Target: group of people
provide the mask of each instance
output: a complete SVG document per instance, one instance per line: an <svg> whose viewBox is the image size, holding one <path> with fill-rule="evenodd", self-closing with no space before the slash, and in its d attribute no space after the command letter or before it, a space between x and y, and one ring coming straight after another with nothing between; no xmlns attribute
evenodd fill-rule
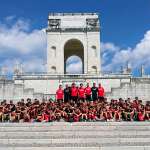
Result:
<svg viewBox="0 0 150 150"><path fill-rule="evenodd" d="M70 88L67 84L65 89L62 89L62 86L60 85L56 93L56 100L48 99L49 100L44 99L40 100L36 99L32 100L28 98L26 102L23 98L15 104L11 101L8 102L5 100L0 103L0 122L43 122L64 121L69 122L90 121L150 121L150 103L148 102L143 104L142 101L137 98L133 100L129 98L124 100L121 98L118 100L113 99L109 102L104 96L105 92L100 83L97 88L95 82L92 88L89 87L89 84L84 88L82 84L77 88L74 82Z"/></svg>
<svg viewBox="0 0 150 150"><path fill-rule="evenodd" d="M67 83L65 89L62 88L62 85L59 85L59 87L57 91L56 92L56 98L59 103L65 102L69 102L71 100L75 102L82 101L89 101L104 100L105 93L104 89L99 82L98 88L97 86L96 88L96 84L94 81L93 86L94 87L90 87L90 86L88 82L85 88L82 83L81 83L79 87L77 87L75 83L72 83L71 87L67 86L69 85Z"/></svg>

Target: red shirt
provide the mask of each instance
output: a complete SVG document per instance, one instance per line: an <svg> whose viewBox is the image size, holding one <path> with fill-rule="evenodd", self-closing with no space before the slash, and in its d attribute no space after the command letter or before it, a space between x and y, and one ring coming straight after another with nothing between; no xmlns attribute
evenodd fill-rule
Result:
<svg viewBox="0 0 150 150"><path fill-rule="evenodd" d="M64 93L62 89L58 89L56 92L56 98L59 99L63 99Z"/></svg>
<svg viewBox="0 0 150 150"><path fill-rule="evenodd" d="M77 96L78 94L78 89L75 87L71 87L71 96Z"/></svg>
<svg viewBox="0 0 150 150"><path fill-rule="evenodd" d="M81 86L78 90L78 93L80 98L84 98L85 94L85 90L82 86L82 89Z"/></svg>
<svg viewBox="0 0 150 150"><path fill-rule="evenodd" d="M104 89L103 87L98 87L98 96L100 97L104 97L105 94Z"/></svg>
<svg viewBox="0 0 150 150"><path fill-rule="evenodd" d="M74 120L74 122L78 122L80 119L80 115L76 114L75 114L73 118Z"/></svg>
<svg viewBox="0 0 150 150"><path fill-rule="evenodd" d="M47 121L48 123L49 119L49 115L44 113L43 116L43 120Z"/></svg>
<svg viewBox="0 0 150 150"><path fill-rule="evenodd" d="M140 112L139 111L138 116L139 121L144 121L144 115Z"/></svg>
<svg viewBox="0 0 150 150"><path fill-rule="evenodd" d="M90 87L86 87L85 90L85 94L87 95L91 95L91 88Z"/></svg>

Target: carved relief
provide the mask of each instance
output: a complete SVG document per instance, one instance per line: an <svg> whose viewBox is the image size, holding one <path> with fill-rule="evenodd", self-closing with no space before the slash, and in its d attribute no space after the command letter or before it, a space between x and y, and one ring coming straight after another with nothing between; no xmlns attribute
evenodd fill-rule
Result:
<svg viewBox="0 0 150 150"><path fill-rule="evenodd" d="M86 20L87 26L87 28L95 28L99 27L99 23L97 18L92 19L94 18L90 19L88 19Z"/></svg>
<svg viewBox="0 0 150 150"><path fill-rule="evenodd" d="M56 29L60 28L60 19L49 19L49 28L52 29Z"/></svg>

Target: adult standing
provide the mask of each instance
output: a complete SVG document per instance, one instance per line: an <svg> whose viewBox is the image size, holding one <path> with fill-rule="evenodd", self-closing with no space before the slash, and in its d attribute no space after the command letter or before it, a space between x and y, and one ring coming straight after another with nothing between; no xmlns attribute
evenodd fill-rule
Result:
<svg viewBox="0 0 150 150"><path fill-rule="evenodd" d="M78 96L78 89L75 84L76 83L72 83L71 92L70 91L71 95L71 99L75 102L77 102Z"/></svg>
<svg viewBox="0 0 150 150"><path fill-rule="evenodd" d="M95 101L98 99L97 92L98 94L98 88L96 87L96 83L94 81L93 86L91 89L92 93L92 100Z"/></svg>
<svg viewBox="0 0 150 150"><path fill-rule="evenodd" d="M82 83L81 83L79 88L78 89L78 96L79 100L80 100L84 101L85 97L85 90Z"/></svg>
<svg viewBox="0 0 150 150"><path fill-rule="evenodd" d="M62 88L62 85L60 83L58 90L56 92L56 99L59 104L63 102L64 94L64 92Z"/></svg>
<svg viewBox="0 0 150 150"><path fill-rule="evenodd" d="M85 89L86 100L89 101L91 101L91 86L90 88L89 83L87 83L87 85Z"/></svg>
<svg viewBox="0 0 150 150"><path fill-rule="evenodd" d="M65 85L64 94L64 101L65 103L69 102L70 98L70 86L69 88L68 84Z"/></svg>
<svg viewBox="0 0 150 150"><path fill-rule="evenodd" d="M102 101L104 100L105 92L104 88L102 87L100 83L99 82L98 91L98 98L101 102Z"/></svg>

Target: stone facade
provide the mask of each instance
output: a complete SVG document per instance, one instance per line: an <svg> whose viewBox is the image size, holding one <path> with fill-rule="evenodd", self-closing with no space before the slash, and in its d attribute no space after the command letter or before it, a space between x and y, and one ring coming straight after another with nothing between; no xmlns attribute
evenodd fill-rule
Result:
<svg viewBox="0 0 150 150"><path fill-rule="evenodd" d="M145 77L135 78L129 75L114 75L104 76L84 75L53 75L24 75L24 76L17 77L19 76L14 76L14 80L0 80L0 100L6 99L11 100L9 99L16 100L16 101L21 99L22 98L33 98L31 99L38 98L40 99L45 98L55 98L55 93L60 83L64 86L63 87L67 84L71 85L72 82L76 82L77 85L82 82L85 86L87 82L89 82L91 87L93 82L96 82L96 84L101 83L105 89L107 99L109 100L113 98L116 99L120 98L124 98L125 99L129 97L135 99L133 98L138 97L144 101L148 101L150 96L150 79L149 77Z"/></svg>
<svg viewBox="0 0 150 150"><path fill-rule="evenodd" d="M85 74L99 74L101 70L100 63L100 30L99 23L98 14L94 13L81 13L83 14L77 13L59 13L57 14L49 14L48 20L47 37L47 72L51 74L66 74L66 61L70 56L75 55L80 57L82 61L83 67L82 66L83 70L82 73Z"/></svg>

